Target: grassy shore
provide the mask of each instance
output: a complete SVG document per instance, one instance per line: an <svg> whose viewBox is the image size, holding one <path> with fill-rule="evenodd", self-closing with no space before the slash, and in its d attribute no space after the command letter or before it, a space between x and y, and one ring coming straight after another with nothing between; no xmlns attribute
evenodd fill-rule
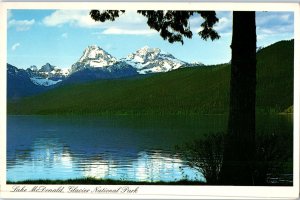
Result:
<svg viewBox="0 0 300 200"><path fill-rule="evenodd" d="M39 185L158 185L183 185L189 186L204 185L208 185L204 182L198 181L183 180L166 182L164 181L151 182L143 181L135 181L117 180L107 179L85 178L81 178L79 179L57 180L49 180L45 179L37 180L12 181L8 181L5 183L16 185L20 184ZM269 183L265 185L261 185L264 186L292 186L293 184L292 182L288 181L282 181L284 182L279 182Z"/></svg>
<svg viewBox="0 0 300 200"><path fill-rule="evenodd" d="M46 179L34 180L14 181L7 181L7 184L43 184L43 185L47 184L51 185L55 184L62 185L64 184L69 185L78 185L76 184L85 185L205 185L205 183L203 182L197 181L183 180L166 182L164 181L149 182L147 181L133 181L121 180L103 179L91 178L93 177L90 177L86 178L71 179L65 180L50 180Z"/></svg>

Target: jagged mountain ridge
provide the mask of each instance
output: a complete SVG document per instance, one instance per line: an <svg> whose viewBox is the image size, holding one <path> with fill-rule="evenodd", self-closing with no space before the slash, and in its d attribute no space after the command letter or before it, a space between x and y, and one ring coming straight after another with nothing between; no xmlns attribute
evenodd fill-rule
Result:
<svg viewBox="0 0 300 200"><path fill-rule="evenodd" d="M174 57L172 54L165 52L158 48L151 48L147 46L146 46L129 55L123 60L136 68L139 74L146 74L150 73L167 72L188 65L188 63L180 60Z"/></svg>
<svg viewBox="0 0 300 200"><path fill-rule="evenodd" d="M26 96L31 96L31 95L40 93L44 91L48 88L33 83L27 71L23 69L19 69L13 65L7 64L7 98L10 99L17 99Z"/></svg>
<svg viewBox="0 0 300 200"><path fill-rule="evenodd" d="M68 69L62 69L49 63L47 63L39 68L37 66L33 65L23 71L27 72L28 76L32 83L38 86L54 86L58 84L80 82L84 82L99 79L110 79L134 76L140 74L146 74L171 71L183 67L194 67L195 65L182 61L176 58L171 54L163 51L158 48L151 48L146 46L129 55L125 58L119 59L116 58L100 47L96 45L86 47L79 59Z"/></svg>
<svg viewBox="0 0 300 200"><path fill-rule="evenodd" d="M129 65L136 69L139 74L143 74L163 72L167 72L182 67L187 67L191 64L175 58L172 54L165 52L158 48L153 48L146 46L140 49L133 53L129 54L126 58L122 58L119 60L114 57L101 48L95 45L87 47L78 61L72 65L71 70L71 74L78 71L82 70L86 68L104 68L102 67L108 68L112 66L118 62L125 62Z"/></svg>
<svg viewBox="0 0 300 200"><path fill-rule="evenodd" d="M28 74L32 82L37 85L48 86L54 85L62 81L67 77L69 73L68 70L64 70L50 64L51 63L47 63L44 65L40 67L42 68L39 69L34 65L29 68L25 69Z"/></svg>
<svg viewBox="0 0 300 200"><path fill-rule="evenodd" d="M117 61L117 62L112 65L108 66L100 67L86 67L80 70L74 72L67 77L63 83L67 84L71 83L86 82L95 80L100 79L113 79L138 75L136 69L124 62Z"/></svg>

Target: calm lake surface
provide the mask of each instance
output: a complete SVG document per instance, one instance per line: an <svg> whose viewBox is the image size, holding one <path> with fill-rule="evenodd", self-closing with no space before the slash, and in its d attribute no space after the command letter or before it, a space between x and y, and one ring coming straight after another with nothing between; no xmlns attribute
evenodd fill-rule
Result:
<svg viewBox="0 0 300 200"><path fill-rule="evenodd" d="M175 146L184 144L209 133L226 131L227 116L221 115L203 115L190 117L182 116L163 117L131 116L103 117L79 116L8 116L7 123L7 180L13 181L47 179L68 179L90 177L108 179L142 181L174 181L184 179L205 181L201 173L189 167L186 162L180 158L180 152L175 152ZM277 116L261 116L256 125L260 132L277 133L291 135L293 128L292 116Z"/></svg>

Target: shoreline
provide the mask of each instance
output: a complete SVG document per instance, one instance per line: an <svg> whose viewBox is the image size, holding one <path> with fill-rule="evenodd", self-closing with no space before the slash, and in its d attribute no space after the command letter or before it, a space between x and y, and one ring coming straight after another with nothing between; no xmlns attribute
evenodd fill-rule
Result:
<svg viewBox="0 0 300 200"><path fill-rule="evenodd" d="M172 181L159 181L155 182L139 181L130 181L122 180L104 179L100 179L89 177L87 178L70 179L64 180L52 180L46 179L34 180L14 181L6 181L6 184L43 184L47 185L47 184L51 185L55 184L59 185L63 184L68 185L79 185L77 184L84 185L206 185L206 183L205 182L197 181L186 180Z"/></svg>

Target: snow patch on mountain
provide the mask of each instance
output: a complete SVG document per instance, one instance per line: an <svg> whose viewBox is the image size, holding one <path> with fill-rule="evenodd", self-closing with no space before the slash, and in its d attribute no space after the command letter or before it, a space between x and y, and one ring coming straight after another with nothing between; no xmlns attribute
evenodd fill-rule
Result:
<svg viewBox="0 0 300 200"><path fill-rule="evenodd" d="M51 86L57 84L57 83L62 81L68 76L69 72L69 70L67 69L60 69L59 67L49 64L51 63L46 63L45 65L41 66L41 68L39 70L37 66L33 65L30 67L26 69L26 71L32 82L33 83L36 85L43 86Z"/></svg>
<svg viewBox="0 0 300 200"><path fill-rule="evenodd" d="M59 80L55 81L47 78L36 77L33 77L29 79L36 85L45 86L51 86L56 84L62 81L63 80Z"/></svg>
<svg viewBox="0 0 300 200"><path fill-rule="evenodd" d="M70 72L70 69L64 68L62 69L61 70L61 74L65 76L68 76Z"/></svg>

